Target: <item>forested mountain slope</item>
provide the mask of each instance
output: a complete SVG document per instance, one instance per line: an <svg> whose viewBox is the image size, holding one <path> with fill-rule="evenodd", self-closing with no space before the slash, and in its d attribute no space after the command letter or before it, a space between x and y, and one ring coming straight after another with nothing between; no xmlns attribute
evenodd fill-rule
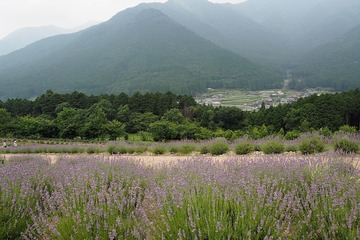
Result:
<svg viewBox="0 0 360 240"><path fill-rule="evenodd" d="M320 46L305 56L300 63L294 72L296 77L303 79L306 87L329 87L341 91L348 89L360 87L360 25L358 25L342 37L331 43Z"/></svg>
<svg viewBox="0 0 360 240"><path fill-rule="evenodd" d="M15 97L23 97L28 98L36 96L47 89L51 89L63 92L67 92L76 90L88 93L106 93L121 92L132 93L136 91L173 91L177 93L193 93L204 90L208 87L219 88L229 88L233 87L255 89L260 89L278 86L282 80L281 75L265 69L229 51L225 50L202 38L173 20L158 10L140 6L120 12L107 22L74 34L55 36L35 43L21 50L0 58L0 98Z"/></svg>
<svg viewBox="0 0 360 240"><path fill-rule="evenodd" d="M47 37L60 34L69 33L67 30L56 26L45 26L43 27L32 27L20 29L10 34L4 38L0 40L0 56L5 55L16 50L26 46L30 43L34 42Z"/></svg>
<svg viewBox="0 0 360 240"><path fill-rule="evenodd" d="M87 28L95 24L94 22L90 23L78 27L66 29L52 25L48 26L34 27L30 27L19 29L10 34L4 38L0 40L0 56L8 54L14 51L22 48L30 44L45 38L53 36L62 34L66 34L76 32Z"/></svg>
<svg viewBox="0 0 360 240"><path fill-rule="evenodd" d="M356 0L264 0L247 0L246 2L236 5L237 10L241 13L256 21L273 32L281 35L286 41L293 56L301 54L305 51L310 50L322 44L330 42L341 36L360 23L360 1Z"/></svg>
<svg viewBox="0 0 360 240"><path fill-rule="evenodd" d="M225 4L218 4L212 3L207 0L170 0L165 3L156 3L148 4L147 6L159 9L173 19L204 38L222 47L230 50L252 60L267 64L280 61L287 50L281 37L260 24L239 12L233 5L229 6Z"/></svg>

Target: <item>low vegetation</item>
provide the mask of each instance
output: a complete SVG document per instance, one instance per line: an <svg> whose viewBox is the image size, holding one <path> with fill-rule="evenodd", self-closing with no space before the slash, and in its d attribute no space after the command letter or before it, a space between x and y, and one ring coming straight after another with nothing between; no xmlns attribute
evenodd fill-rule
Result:
<svg viewBox="0 0 360 240"><path fill-rule="evenodd" d="M285 150L287 152L297 152L298 150L298 146L294 145L290 145L286 147Z"/></svg>
<svg viewBox="0 0 360 240"><path fill-rule="evenodd" d="M216 142L212 143L209 147L209 151L211 155L222 155L228 152L229 151L229 147L227 143L221 142Z"/></svg>
<svg viewBox="0 0 360 240"><path fill-rule="evenodd" d="M239 144L235 147L235 153L238 155L245 155L250 153L254 151L254 147L255 148L253 144L249 142L243 142Z"/></svg>
<svg viewBox="0 0 360 240"><path fill-rule="evenodd" d="M160 166L156 168L146 166L121 156L116 161L111 157L88 155L79 157L71 155L51 164L46 158L15 157L0 166L0 206L0 239L7 239L179 239L273 239L356 239L360 234L358 226L360 188L358 183L360 179L355 160L345 160L339 155L333 154L327 155L306 157L306 161L302 158L284 155L249 158L238 157L219 162L200 157Z"/></svg>
<svg viewBox="0 0 360 240"><path fill-rule="evenodd" d="M285 147L283 143L282 142L274 141L270 141L266 143L262 146L262 151L266 154L280 154L284 152L285 151Z"/></svg>
<svg viewBox="0 0 360 240"><path fill-rule="evenodd" d="M290 152L296 154L304 154L304 155L336 151L346 154L359 153L360 139L357 134L339 132L334 135L326 137L317 132L301 134L297 139L291 140L287 140L278 136L272 136L256 140L249 138L239 138L233 141L230 141L224 138L216 138L211 140L195 141L191 140L164 142L163 143L153 142L114 141L93 143L57 141L53 142L45 141L18 140L16 148L10 144L5 148L0 148L0 154L55 154L59 153L66 154L97 154L122 155L176 155L182 156L189 155L197 156L198 155L242 155L251 154L254 152L261 152L265 154L280 154L286 152Z"/></svg>
<svg viewBox="0 0 360 240"><path fill-rule="evenodd" d="M335 151L340 151L344 153L358 153L360 148L358 143L345 138L343 138L341 139L335 140L335 142L334 147Z"/></svg>
<svg viewBox="0 0 360 240"><path fill-rule="evenodd" d="M156 155L162 155L166 153L166 148L163 146L157 146L153 148L152 152Z"/></svg>
<svg viewBox="0 0 360 240"><path fill-rule="evenodd" d="M320 153L324 151L325 149L325 144L319 139L315 137L311 137L313 138L303 140L300 144L299 147L300 152L303 154L311 154Z"/></svg>
<svg viewBox="0 0 360 240"><path fill-rule="evenodd" d="M196 150L196 146L187 144L188 145L183 145L178 148L178 153L181 155L187 155L195 151Z"/></svg>

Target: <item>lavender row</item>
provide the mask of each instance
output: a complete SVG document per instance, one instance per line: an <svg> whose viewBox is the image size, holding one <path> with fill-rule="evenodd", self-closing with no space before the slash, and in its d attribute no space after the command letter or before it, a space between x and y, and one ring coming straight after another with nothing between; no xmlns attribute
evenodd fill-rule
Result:
<svg viewBox="0 0 360 240"><path fill-rule="evenodd" d="M360 234L360 185L358 160L347 156L332 154L326 154L319 156L288 156L230 157L225 160L217 161L204 157L195 157L166 164L154 166L145 165L138 161L118 156L65 156L55 163L45 158L32 159L25 157L15 157L0 167L0 222L0 239L276 239L280 238L293 239L356 239Z"/></svg>

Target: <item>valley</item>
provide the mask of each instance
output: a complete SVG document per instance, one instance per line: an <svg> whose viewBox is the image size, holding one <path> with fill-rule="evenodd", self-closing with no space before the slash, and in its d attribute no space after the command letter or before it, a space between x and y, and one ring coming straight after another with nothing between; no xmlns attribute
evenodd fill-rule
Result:
<svg viewBox="0 0 360 240"><path fill-rule="evenodd" d="M213 89L209 88L205 93L199 94L194 99L200 104L202 104L217 107L221 106L228 107L237 107L245 111L250 111L259 110L264 102L265 108L274 107L278 106L280 104L286 104L294 102L301 98L304 98L313 95L313 94L318 95L331 92L327 89L307 89L303 91L297 91L289 89L276 89L257 91L253 91L234 89Z"/></svg>
<svg viewBox="0 0 360 240"><path fill-rule="evenodd" d="M163 3L145 3L120 11L107 21L74 33L57 35L41 39L23 48L0 57L0 99L17 98L33 99L49 89L63 93L78 91L88 94L117 94L122 92L131 95L137 92L165 92L169 91L179 94L200 95L210 89L245 89L251 91L270 91L281 88L283 80L290 70L294 81L289 85L291 89L328 88L334 91L345 91L360 87L360 74L358 66L360 55L360 5L358 1L350 0L345 2L336 0L296 1L290 2L279 0L250 0L237 4L216 4L206 0L170 0ZM243 103L233 97L221 101L223 105L242 105L244 109L256 108L256 101L269 98L268 93L264 92L263 96L251 93L244 97L256 100ZM7 41L18 42L22 40L15 34ZM290 94L287 98L282 98L285 103L296 97ZM38 27L28 31L45 31ZM281 99L272 99L277 105Z"/></svg>
<svg viewBox="0 0 360 240"><path fill-rule="evenodd" d="M39 12L31 17L44 17L46 25L21 29L0 40L0 165L0 239L84 239L113 240L200 239L204 240L239 239L359 239L360 232L360 0L247 0L234 4L218 0L169 0L160 2L128 1L78 1L50 1L59 13L65 2L72 2L71 11L81 15L93 15L107 5L113 10L122 5L121 11L113 12L104 22L80 29L54 27L44 12L46 1L30 1ZM23 0L12 0L19 6L5 14L0 3L0 17L9 13L23 20L27 14L17 14L20 8L30 12ZM86 4L94 6L94 12L85 10Z"/></svg>

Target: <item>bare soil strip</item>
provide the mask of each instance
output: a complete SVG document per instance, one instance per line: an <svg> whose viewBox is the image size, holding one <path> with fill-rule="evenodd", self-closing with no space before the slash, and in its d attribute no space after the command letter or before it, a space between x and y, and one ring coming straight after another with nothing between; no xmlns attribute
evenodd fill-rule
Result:
<svg viewBox="0 0 360 240"><path fill-rule="evenodd" d="M46 159L52 164L54 164L58 161L62 159L74 158L89 157L94 157L94 159L104 159L115 160L113 161L124 159L124 158L133 160L141 163L147 165L152 166L168 164L172 164L182 160L195 159L199 157L207 159L214 161L222 161L233 158L236 158L237 156L230 155L212 156L208 155L204 156L200 155L201 156L193 155L184 156L172 155L119 155L97 154L90 155L88 154L80 154L76 155L72 154L3 154L0 158L11 161L12 158L19 157L39 158Z"/></svg>
<svg viewBox="0 0 360 240"><path fill-rule="evenodd" d="M214 162L222 162L227 160L236 159L242 160L247 159L254 159L259 158L265 155L261 152L254 152L253 154L240 156L230 153L223 155L218 156L204 155L190 155L186 156L176 155L120 155L98 154L32 154L4 154L0 155L0 159L11 160L12 158L19 157L38 158L47 159L50 164L54 164L58 161L62 159L77 158L85 157L87 158L92 157L96 160L100 160L105 159L113 161L120 161L124 159L129 159L148 166L159 166L173 164L183 160L187 160L192 159L196 160L198 158L204 159L208 159ZM343 156L340 158L352 159L355 167L360 169L360 155L354 155L352 156ZM283 155L289 155L296 156L299 154L294 154L284 153ZM305 155L298 155L303 157Z"/></svg>

